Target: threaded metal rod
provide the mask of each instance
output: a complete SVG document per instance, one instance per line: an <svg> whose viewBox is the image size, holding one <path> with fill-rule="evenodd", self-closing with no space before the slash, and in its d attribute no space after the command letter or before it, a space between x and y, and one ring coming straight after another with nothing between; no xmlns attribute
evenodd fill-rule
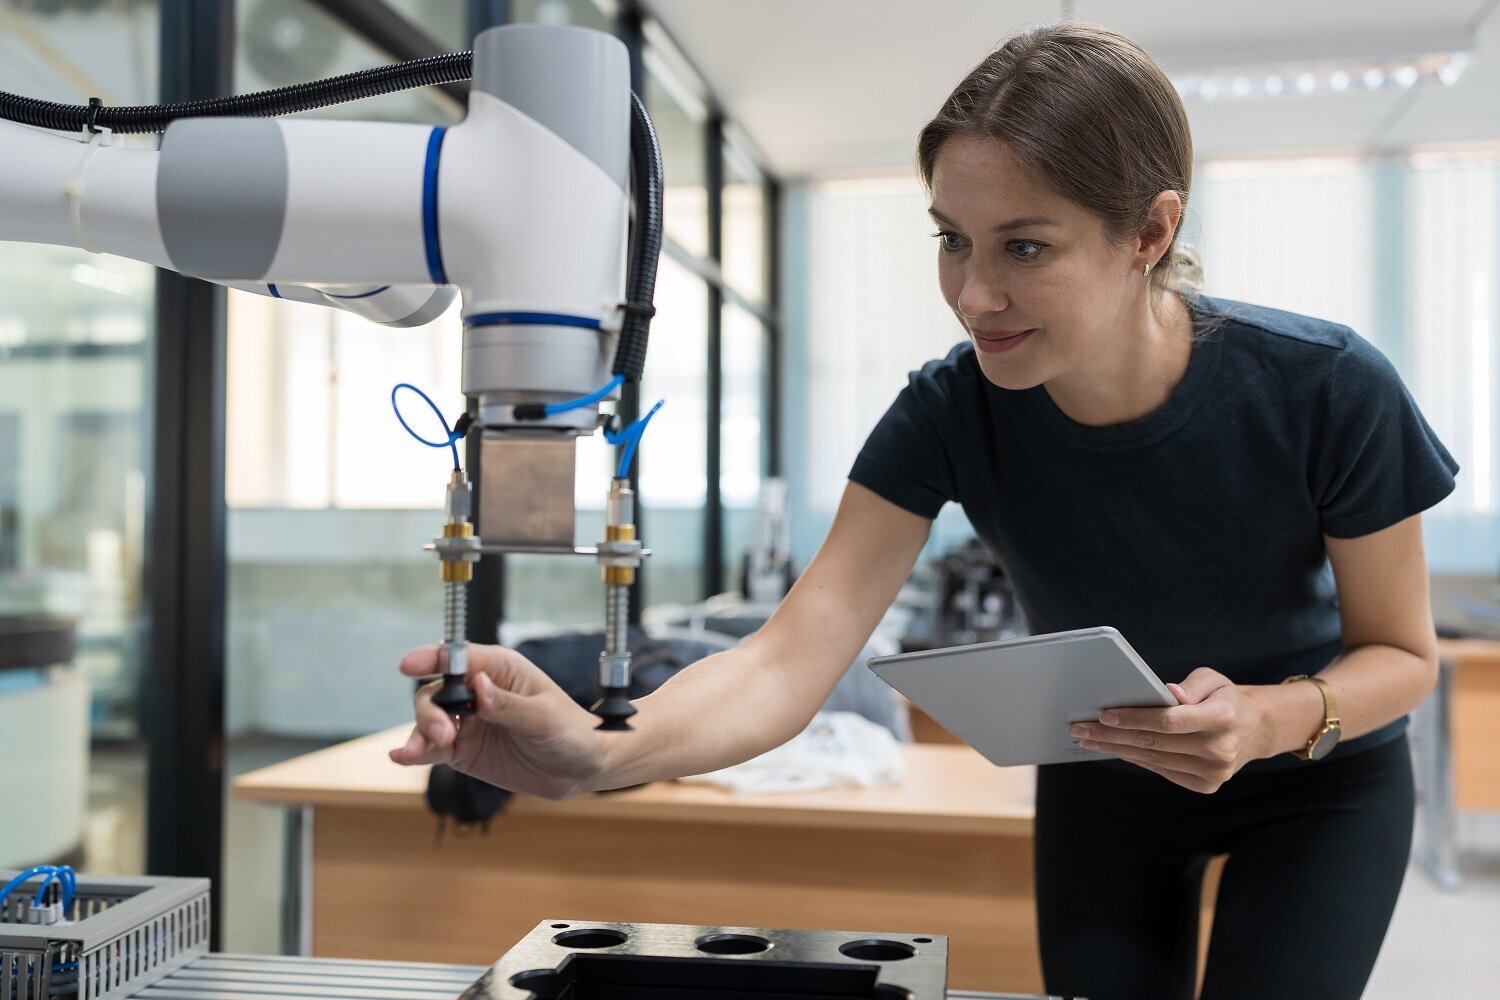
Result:
<svg viewBox="0 0 1500 1000"><path fill-rule="evenodd" d="M606 584L606 652L610 654L620 654L628 651L629 586Z"/></svg>
<svg viewBox="0 0 1500 1000"><path fill-rule="evenodd" d="M467 585L462 582L449 582L444 584L444 642L465 642L467 630Z"/></svg>

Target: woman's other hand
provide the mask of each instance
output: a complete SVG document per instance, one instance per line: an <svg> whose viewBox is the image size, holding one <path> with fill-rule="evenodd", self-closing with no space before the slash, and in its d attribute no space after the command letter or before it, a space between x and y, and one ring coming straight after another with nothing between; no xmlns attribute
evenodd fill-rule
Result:
<svg viewBox="0 0 1500 1000"><path fill-rule="evenodd" d="M1204 794L1215 792L1248 762L1270 754L1263 752L1268 732L1267 709L1256 687L1236 685L1225 676L1209 668L1197 668L1180 684L1166 685L1181 704L1165 708L1121 708L1104 711L1097 723L1075 723L1069 732L1086 749L1114 756L1156 773L1181 786Z"/></svg>
<svg viewBox="0 0 1500 1000"><path fill-rule="evenodd" d="M391 761L405 765L447 763L457 770L505 789L550 799L562 799L579 790L603 770L603 744L594 730L599 720L575 702L536 666L513 650L496 646L471 645L466 681L475 694L476 714L456 721L431 702L440 682L426 684L415 696L416 723L407 743L389 754ZM436 645L409 652L400 665L401 673L416 678L441 672Z"/></svg>

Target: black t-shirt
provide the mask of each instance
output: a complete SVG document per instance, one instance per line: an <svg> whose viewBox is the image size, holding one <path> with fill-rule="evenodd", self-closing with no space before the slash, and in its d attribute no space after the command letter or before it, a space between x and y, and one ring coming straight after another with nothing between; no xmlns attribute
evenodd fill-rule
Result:
<svg viewBox="0 0 1500 1000"><path fill-rule="evenodd" d="M1059 409L1042 386L1014 392L988 382L969 342L918 370L866 441L848 478L909 511L933 519L947 501L957 502L1009 574L1034 633L1107 625L1117 627L1164 681L1180 681L1198 666L1210 666L1240 684L1271 684L1296 674L1314 674L1342 653L1337 597L1323 538L1367 535L1428 509L1452 491L1458 466L1425 421L1391 365L1376 349L1346 327L1285 312L1199 296L1190 302L1199 333L1184 377L1163 406L1141 418L1105 428L1077 424ZM1404 718L1335 750L1340 757L1396 738L1406 726Z"/></svg>

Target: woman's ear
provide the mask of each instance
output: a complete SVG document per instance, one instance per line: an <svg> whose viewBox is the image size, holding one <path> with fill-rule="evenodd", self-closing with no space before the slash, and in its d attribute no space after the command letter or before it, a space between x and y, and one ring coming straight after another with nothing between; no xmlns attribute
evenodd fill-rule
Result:
<svg viewBox="0 0 1500 1000"><path fill-rule="evenodd" d="M1143 264L1153 266L1166 254L1181 221L1183 209L1181 198L1176 191L1168 190L1157 195L1148 210L1147 218L1138 241L1138 256Z"/></svg>

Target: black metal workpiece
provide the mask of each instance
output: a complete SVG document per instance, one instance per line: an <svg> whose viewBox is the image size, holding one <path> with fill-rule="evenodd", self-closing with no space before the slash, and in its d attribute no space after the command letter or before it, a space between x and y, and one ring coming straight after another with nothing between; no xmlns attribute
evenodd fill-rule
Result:
<svg viewBox="0 0 1500 1000"><path fill-rule="evenodd" d="M42 616L0 616L0 670L33 668L67 664L73 660L76 650L76 627L72 621Z"/></svg>
<svg viewBox="0 0 1500 1000"><path fill-rule="evenodd" d="M143 727L147 740L147 870L154 875L205 877L220 884L224 770L225 493L224 488L225 372L225 289L164 270L157 270L152 396L155 400L147 575L150 622L147 663L143 679ZM169 102L219 97L231 92L233 57L234 4L160 0L161 100ZM216 911L212 923L216 947L219 922Z"/></svg>
<svg viewBox="0 0 1500 1000"><path fill-rule="evenodd" d="M806 1000L945 1000L948 940L942 935L905 935L735 927L544 920L462 995L461 1000Z"/></svg>

